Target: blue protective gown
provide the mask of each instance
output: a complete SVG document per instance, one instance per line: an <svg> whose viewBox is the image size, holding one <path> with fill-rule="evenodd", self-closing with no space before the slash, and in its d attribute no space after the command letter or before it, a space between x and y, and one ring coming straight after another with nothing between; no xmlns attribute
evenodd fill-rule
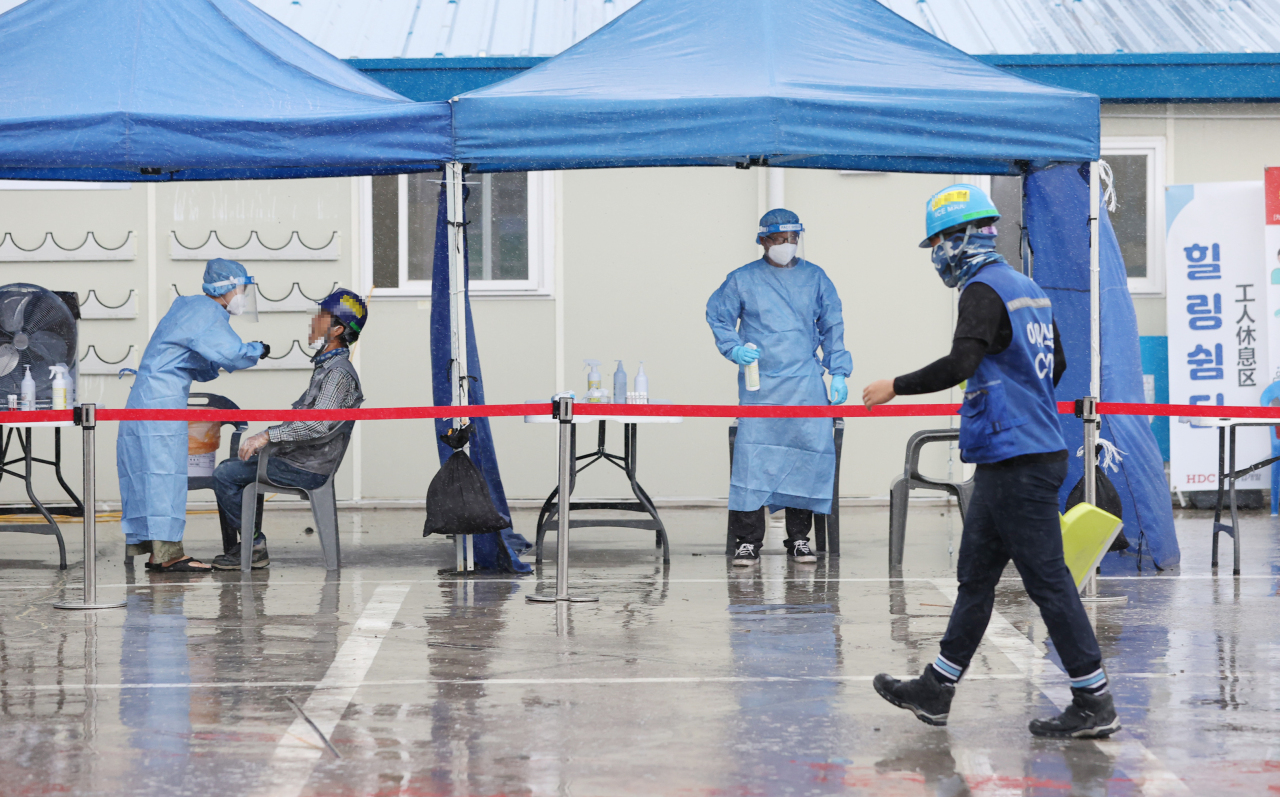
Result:
<svg viewBox="0 0 1280 797"><path fill-rule="evenodd" d="M159 323L146 348L126 406L131 409L177 409L186 408L192 381L211 382L221 369L232 371L255 366L263 349L260 343L244 343L231 327L227 311L212 298L201 296L179 296ZM181 541L184 532L187 496L188 448L187 422L181 421L121 421L117 442L117 462L122 502L122 525L129 545L150 540Z"/></svg>
<svg viewBox="0 0 1280 797"><path fill-rule="evenodd" d="M804 260L791 268L777 268L760 259L733 271L708 300L706 316L720 352L727 357L734 347L753 342L759 349L760 391L746 391L743 369L739 369L739 402L744 405L825 405L830 404L823 372L847 377L852 371L852 358L844 348L842 306L833 283L821 268ZM783 419L745 418L739 420L730 487L729 510L754 511L767 504L773 510L786 506L829 515L834 486L835 456L831 418Z"/></svg>

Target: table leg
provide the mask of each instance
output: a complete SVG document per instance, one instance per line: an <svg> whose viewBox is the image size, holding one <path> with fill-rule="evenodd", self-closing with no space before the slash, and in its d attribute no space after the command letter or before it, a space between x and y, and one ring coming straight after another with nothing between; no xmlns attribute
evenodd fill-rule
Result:
<svg viewBox="0 0 1280 797"><path fill-rule="evenodd" d="M624 424L624 434L626 441L624 448L624 458L625 470L632 488L633 494L642 505L658 526L656 532L655 547L661 547L663 552L663 563L670 563L669 542L665 527L651 499L636 478L637 460L637 424Z"/></svg>
<svg viewBox="0 0 1280 797"><path fill-rule="evenodd" d="M33 505L51 527L59 548L60 570L67 570L65 544L58 525L52 516L36 496L33 487L33 474L32 429L28 427L24 430L19 432L19 442L23 449L25 469L25 485L27 494Z"/></svg>
<svg viewBox="0 0 1280 797"><path fill-rule="evenodd" d="M1229 465L1232 476L1230 482L1230 505L1233 545L1233 575L1240 576L1240 553L1241 545L1240 538L1241 528L1238 515L1235 472L1236 468L1236 427L1232 426L1230 430L1230 442Z"/></svg>
<svg viewBox="0 0 1280 797"><path fill-rule="evenodd" d="M1225 427L1219 427L1219 451L1218 464L1217 497L1212 534L1211 567L1215 569L1218 565L1218 535L1222 528L1221 520L1224 498L1225 479L1226 431Z"/></svg>
<svg viewBox="0 0 1280 797"><path fill-rule="evenodd" d="M76 496L71 487L66 482L62 473L61 465L62 461L61 452L61 428L55 426L54 430L55 444L55 454L53 463L56 479L66 494L80 511L82 516L85 510L85 506L82 502L80 498Z"/></svg>

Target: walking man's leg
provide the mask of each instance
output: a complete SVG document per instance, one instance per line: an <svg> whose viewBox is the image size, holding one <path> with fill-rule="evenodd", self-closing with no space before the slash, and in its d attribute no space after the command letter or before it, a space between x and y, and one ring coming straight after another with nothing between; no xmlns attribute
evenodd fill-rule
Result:
<svg viewBox="0 0 1280 797"><path fill-rule="evenodd" d="M993 606L995 587L1009 557L997 533L994 517L1001 507L1000 483L980 466L975 475L975 488L964 523L957 573L959 584L957 598L937 657L917 679L900 681L886 674L877 675L874 681L875 690L890 703L912 711L922 721L932 725L946 726L955 686L967 668L984 634Z"/></svg>
<svg viewBox="0 0 1280 797"><path fill-rule="evenodd" d="M1066 471L1066 461L1027 465L1009 474L1009 488L1023 497L1000 517L999 529L1029 595L1036 604L1071 681L1073 703L1057 718L1032 721L1030 731L1036 735L1062 737L1105 737L1120 729L1096 637L1064 558L1058 508L1058 492Z"/></svg>

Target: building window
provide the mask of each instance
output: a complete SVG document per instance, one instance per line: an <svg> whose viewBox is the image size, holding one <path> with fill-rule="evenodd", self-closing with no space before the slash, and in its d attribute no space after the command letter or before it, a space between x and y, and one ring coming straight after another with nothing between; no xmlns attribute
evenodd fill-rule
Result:
<svg viewBox="0 0 1280 797"><path fill-rule="evenodd" d="M1118 207L1109 214L1127 271L1130 293L1162 296L1164 289L1164 139L1153 137L1107 137L1102 139L1102 158L1111 168Z"/></svg>
<svg viewBox="0 0 1280 797"><path fill-rule="evenodd" d="M550 176L539 173L504 173L467 176L467 226L466 230L472 293L497 295L550 294L552 193ZM369 239L367 275L373 284L375 296L417 296L430 295L441 181L441 172L406 175L376 176L368 179L365 206Z"/></svg>

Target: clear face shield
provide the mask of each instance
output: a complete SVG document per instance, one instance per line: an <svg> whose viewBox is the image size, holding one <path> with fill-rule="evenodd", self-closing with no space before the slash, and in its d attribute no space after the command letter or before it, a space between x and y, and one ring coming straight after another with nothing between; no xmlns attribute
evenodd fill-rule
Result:
<svg viewBox="0 0 1280 797"><path fill-rule="evenodd" d="M783 268L797 265L805 260L804 241L804 235L802 225L776 225L783 229L770 232L762 232L758 239L764 250L764 259L772 266Z"/></svg>
<svg viewBox="0 0 1280 797"><path fill-rule="evenodd" d="M234 285L231 291L226 295L230 297L227 302L226 309L230 315L240 317L255 324L259 319L258 314L257 287L251 276L244 279L236 279L215 283L214 286L229 285Z"/></svg>

